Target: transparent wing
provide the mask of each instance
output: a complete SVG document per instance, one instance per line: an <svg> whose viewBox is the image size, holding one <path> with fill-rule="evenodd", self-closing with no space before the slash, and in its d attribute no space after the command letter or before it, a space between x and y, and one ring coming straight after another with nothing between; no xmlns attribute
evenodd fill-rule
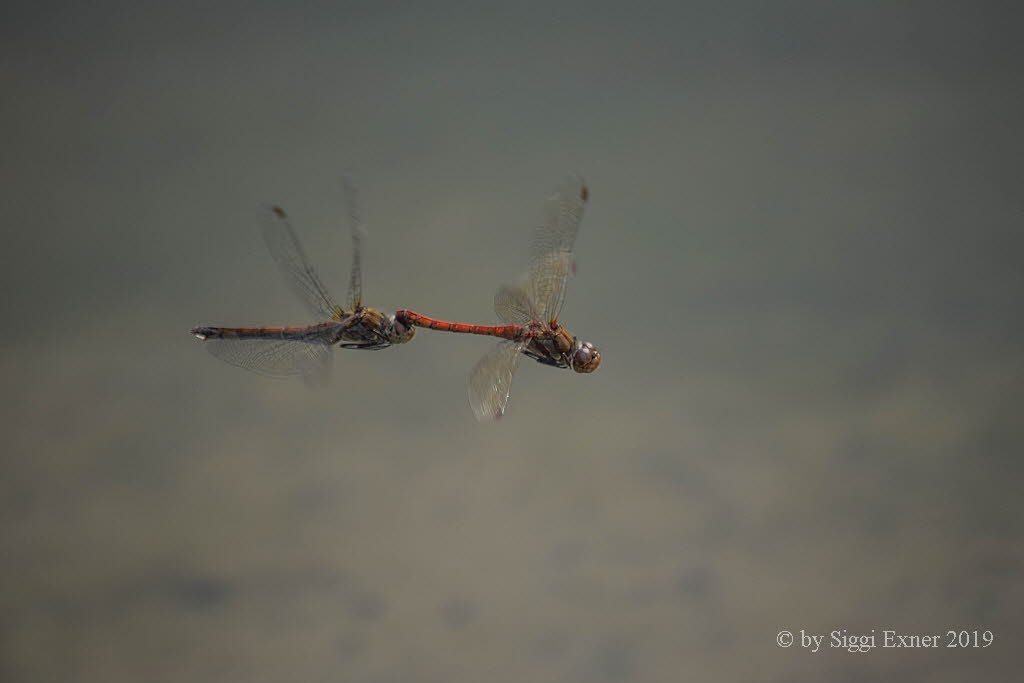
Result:
<svg viewBox="0 0 1024 683"><path fill-rule="evenodd" d="M507 405L512 379L525 343L508 341L503 341L481 358L471 371L469 383L469 401L477 420L483 422L498 419L503 415Z"/></svg>
<svg viewBox="0 0 1024 683"><path fill-rule="evenodd" d="M344 198L348 215L349 226L352 239L352 261L347 304L352 312L362 305L361 253L367 233L365 218L362 212L356 189L349 178L345 177L343 181Z"/></svg>
<svg viewBox="0 0 1024 683"><path fill-rule="evenodd" d="M514 285L503 285L496 291L494 299L494 309L499 320L504 324L525 325L534 320L538 320L529 296L522 286Z"/></svg>
<svg viewBox="0 0 1024 683"><path fill-rule="evenodd" d="M543 223L536 230L531 247L531 265L529 277L529 290L540 317L540 323L557 319L564 299L566 281L574 270L573 249L588 196L587 187L579 176L570 176L548 200L545 206Z"/></svg>
<svg viewBox="0 0 1024 683"><path fill-rule="evenodd" d="M310 263L283 209L275 206L268 211L264 220L263 235L267 247L289 285L316 318L321 321L330 319L340 320L343 314L342 310L329 294Z"/></svg>
<svg viewBox="0 0 1024 683"><path fill-rule="evenodd" d="M332 356L329 345L323 342L274 339L228 339L211 339L204 342L212 355L228 363L266 376L278 378L293 377L300 377L314 382L326 377L329 373Z"/></svg>

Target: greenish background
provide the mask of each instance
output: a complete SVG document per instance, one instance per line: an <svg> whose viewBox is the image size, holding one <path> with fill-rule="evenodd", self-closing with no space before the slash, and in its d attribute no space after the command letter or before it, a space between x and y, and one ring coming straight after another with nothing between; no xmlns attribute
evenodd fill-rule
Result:
<svg viewBox="0 0 1024 683"><path fill-rule="evenodd" d="M0 493L0 677L5 681L701 681L1012 680L1021 668L1024 351L1021 164L1024 138L1020 22L1010 3L746 3L124 3L6 4L0 24L4 199L0 256L4 451ZM350 259L339 179L353 176L369 219L364 291L369 305L490 323L492 290L522 272L543 199L568 171L583 173L592 188L562 322L603 350L603 367L590 377L523 363L501 424L476 425L466 401L467 371L491 341L421 331L412 344L377 353L336 352L334 380L323 389L265 379L216 361L187 332L195 324L290 324L306 322L259 240L258 210L265 201L285 205L324 279L342 298ZM851 652L777 647L779 630L927 633L976 628L995 632L992 648Z"/></svg>

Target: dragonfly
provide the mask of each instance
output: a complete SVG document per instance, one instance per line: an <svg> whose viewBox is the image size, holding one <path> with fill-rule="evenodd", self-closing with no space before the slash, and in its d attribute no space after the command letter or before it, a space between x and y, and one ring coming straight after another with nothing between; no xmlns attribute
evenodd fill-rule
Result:
<svg viewBox="0 0 1024 683"><path fill-rule="evenodd" d="M513 377L523 354L542 364L562 369L569 368L578 373L592 373L600 365L601 355L595 346L571 334L558 320L564 300L567 279L575 270L573 250L589 191L582 179L572 175L546 202L543 221L535 232L532 242L529 271L519 284L500 286L494 295L494 308L501 325L477 325L440 320L405 309L396 311L396 320L410 327L422 327L440 331L491 336L502 338L498 345L480 359L471 371L469 382L469 401L477 419L482 422L498 419L505 413Z"/></svg>
<svg viewBox="0 0 1024 683"><path fill-rule="evenodd" d="M308 381L316 381L329 371L332 357L329 349L335 345L347 349L378 350L411 341L416 329L392 316L362 304L362 245L367 233L352 183L346 179L343 186L352 243L352 259L346 309L338 305L314 270L284 210L278 206L271 207L264 217L263 238L270 253L288 284L314 317L322 322L304 326L240 327L201 326L192 328L191 333L204 342L214 356L228 363L269 377L300 377Z"/></svg>

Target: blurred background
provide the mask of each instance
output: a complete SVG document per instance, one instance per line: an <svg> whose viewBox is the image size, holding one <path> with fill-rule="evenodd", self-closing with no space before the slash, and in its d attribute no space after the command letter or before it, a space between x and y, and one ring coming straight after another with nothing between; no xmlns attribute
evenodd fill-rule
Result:
<svg viewBox="0 0 1024 683"><path fill-rule="evenodd" d="M2 269L3 476L0 480L0 679L7 681L630 681L1009 680L1019 668L1024 561L1020 406L1024 405L1022 177L1024 102L1019 17L996 3L740 3L595 4L323 2L6 4L0 24L4 192ZM373 354L339 350L328 387L265 379L215 360L187 331L193 326L308 323L259 239L260 205L282 203L334 295L344 298L350 255L340 177L353 177L370 223L363 284L368 305L492 323L491 292L526 269L530 233L548 195L568 172L580 172L592 188L562 322L603 351L602 369L587 377L523 362L504 421L478 426L466 401L467 374L490 340L421 331L412 344ZM775 645L778 631L943 634L949 629L992 630L991 648L818 653Z"/></svg>

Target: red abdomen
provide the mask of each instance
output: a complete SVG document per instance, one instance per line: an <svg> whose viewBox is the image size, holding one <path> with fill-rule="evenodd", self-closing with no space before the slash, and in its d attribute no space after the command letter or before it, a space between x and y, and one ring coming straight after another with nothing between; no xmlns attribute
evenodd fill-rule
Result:
<svg viewBox="0 0 1024 683"><path fill-rule="evenodd" d="M409 310L398 310L395 315L396 319L406 325L422 327L447 332L493 336L513 340L520 338L524 332L524 328L517 325L477 325L445 321L428 317Z"/></svg>

